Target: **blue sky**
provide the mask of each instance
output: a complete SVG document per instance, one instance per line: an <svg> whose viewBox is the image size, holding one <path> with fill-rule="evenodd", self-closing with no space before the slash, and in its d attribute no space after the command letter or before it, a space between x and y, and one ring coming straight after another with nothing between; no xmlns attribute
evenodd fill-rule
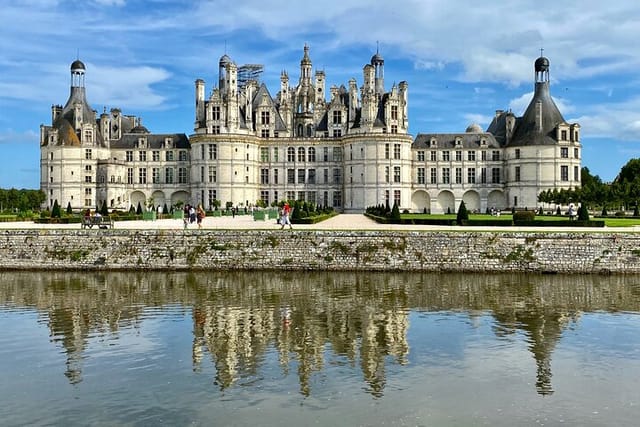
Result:
<svg viewBox="0 0 640 427"><path fill-rule="evenodd" d="M533 63L543 49L551 64L551 92L567 122L579 122L582 128L583 165L606 181L612 180L629 159L640 156L640 24L640 4L626 0L535 1L497 0L488 3L471 0L396 0L392 1L326 0L317 3L281 0L5 0L0 11L0 148L0 188L39 188L39 125L50 124L50 105L66 103L69 92L69 66L78 56L86 65L87 99L96 111L118 107L126 114L138 115L151 132L193 133L195 79L204 78L208 94L217 78L218 59L226 52L237 64L256 63L265 65L262 77L273 97L278 92L280 71L287 70L292 85L298 81L303 45L308 43L314 68L325 70L328 86L346 84L353 76L362 85L362 69L377 49L385 60L385 87L406 80L409 85L409 132L462 132L473 121L486 128L496 109L510 109L521 115L532 97L534 80Z"/></svg>

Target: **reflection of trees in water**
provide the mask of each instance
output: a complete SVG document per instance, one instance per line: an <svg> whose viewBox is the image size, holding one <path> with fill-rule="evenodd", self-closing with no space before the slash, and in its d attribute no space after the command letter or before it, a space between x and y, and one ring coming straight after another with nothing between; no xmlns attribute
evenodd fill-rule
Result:
<svg viewBox="0 0 640 427"><path fill-rule="evenodd" d="M640 311L639 290L634 277L506 275L473 276L454 274L279 273L275 272L173 274L144 272L92 274L70 273L0 273L0 304L35 307L46 317L53 341L61 345L67 355L67 375L72 383L81 382L83 354L89 336L117 334L119 328L138 325L144 308L180 304L191 308L194 326L193 365L197 371L208 356L216 368L216 383L224 390L239 379L257 375L270 347L276 349L281 369L286 376L295 365L302 395L311 395L314 374L323 370L327 351L336 359L360 368L370 393L377 397L384 393L386 363L405 364L408 357L408 313L409 309L490 312L495 319L494 333L499 336L524 331L537 365L537 387L540 394L551 394L551 355L567 324L579 318L581 312L599 310L619 310Z"/></svg>

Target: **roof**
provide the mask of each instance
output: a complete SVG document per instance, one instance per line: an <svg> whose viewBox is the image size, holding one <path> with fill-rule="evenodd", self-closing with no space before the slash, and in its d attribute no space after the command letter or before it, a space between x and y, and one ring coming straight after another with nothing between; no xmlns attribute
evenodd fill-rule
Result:
<svg viewBox="0 0 640 427"><path fill-rule="evenodd" d="M437 140L437 149L450 148L452 149L462 147L462 148L471 149L479 148L482 138L486 138L487 147L494 148L499 148L500 145L492 134L488 132L481 133L448 133L418 134L412 144L411 149L430 148L430 142L433 137ZM456 147L456 140L460 137L461 145Z"/></svg>
<svg viewBox="0 0 640 427"><path fill-rule="evenodd" d="M138 141L141 137L146 138L148 148L153 149L160 149L164 148L166 138L170 138L173 140L174 148L181 149L189 149L191 146L186 134L133 134L129 133L124 135L121 139L111 142L110 146L114 149L118 149L137 148Z"/></svg>

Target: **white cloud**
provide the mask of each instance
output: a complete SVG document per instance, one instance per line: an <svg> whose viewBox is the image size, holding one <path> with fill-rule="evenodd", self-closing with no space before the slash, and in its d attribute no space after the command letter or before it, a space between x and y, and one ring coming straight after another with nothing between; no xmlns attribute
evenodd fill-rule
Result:
<svg viewBox="0 0 640 427"><path fill-rule="evenodd" d="M29 130L22 132L15 131L14 129L9 128L0 133L0 145L7 144L39 144L39 133L33 130Z"/></svg>

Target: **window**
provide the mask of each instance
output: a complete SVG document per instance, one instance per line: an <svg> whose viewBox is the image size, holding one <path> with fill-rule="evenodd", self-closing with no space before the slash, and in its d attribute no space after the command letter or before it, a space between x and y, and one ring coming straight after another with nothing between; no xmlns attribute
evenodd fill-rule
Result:
<svg viewBox="0 0 640 427"><path fill-rule="evenodd" d="M481 174L480 172L481 179L480 177L482 185L487 183L487 169L485 168L481 168Z"/></svg>
<svg viewBox="0 0 640 427"><path fill-rule="evenodd" d="M435 151L431 151L430 154L430 160L433 162L437 161L437 152Z"/></svg>
<svg viewBox="0 0 640 427"><path fill-rule="evenodd" d="M261 169L261 184L269 184L269 171L270 170L262 168L264 169Z"/></svg>
<svg viewBox="0 0 640 427"><path fill-rule="evenodd" d="M457 150L455 153L455 158L457 162L462 161L462 151Z"/></svg>
<svg viewBox="0 0 640 427"><path fill-rule="evenodd" d="M398 118L398 106L396 105L392 105L391 108L391 119L393 120L397 120Z"/></svg>
<svg viewBox="0 0 640 427"><path fill-rule="evenodd" d="M127 184L133 184L134 182L134 169L132 168L127 168Z"/></svg>
<svg viewBox="0 0 640 427"><path fill-rule="evenodd" d="M515 169L514 179L517 183L518 182L521 180L521 171L520 166L516 166Z"/></svg>
<svg viewBox="0 0 640 427"><path fill-rule="evenodd" d="M450 182L450 169L448 168L443 168L442 171L442 183L445 184L449 184Z"/></svg>
<svg viewBox="0 0 640 427"><path fill-rule="evenodd" d="M328 147L324 147L323 150L323 161L325 162L329 161L329 151Z"/></svg>
<svg viewBox="0 0 640 427"><path fill-rule="evenodd" d="M485 151L481 151L481 159L482 161L486 161L487 159L487 152Z"/></svg>
<svg viewBox="0 0 640 427"><path fill-rule="evenodd" d="M462 182L462 168L455 168L455 183L457 184L461 184Z"/></svg>
<svg viewBox="0 0 640 427"><path fill-rule="evenodd" d="M468 161L475 161L476 159L476 152L472 150L467 152L468 156L467 155Z"/></svg>
<svg viewBox="0 0 640 427"><path fill-rule="evenodd" d="M90 130L85 130L84 133L84 141L87 142L92 142L92 131Z"/></svg>
<svg viewBox="0 0 640 427"><path fill-rule="evenodd" d="M400 183L401 181L401 170L400 166L394 166L394 183Z"/></svg>
<svg viewBox="0 0 640 427"><path fill-rule="evenodd" d="M492 183L497 184L501 183L500 182L500 168L492 168Z"/></svg>
<svg viewBox="0 0 640 427"><path fill-rule="evenodd" d="M182 167L178 168L178 183L183 184L189 183L188 182L188 169L185 167Z"/></svg>
<svg viewBox="0 0 640 427"><path fill-rule="evenodd" d="M560 177L561 181L569 181L568 166L564 165L561 165L560 168Z"/></svg>
<svg viewBox="0 0 640 427"><path fill-rule="evenodd" d="M399 160L401 157L401 145L399 144L394 144L394 159Z"/></svg>
<svg viewBox="0 0 640 427"><path fill-rule="evenodd" d="M565 141L566 139L567 141L567 132L566 130L562 130L561 133L561 140Z"/></svg>
<svg viewBox="0 0 640 427"><path fill-rule="evenodd" d="M315 162L316 160L316 151L315 147L309 147L308 150L308 161L311 162Z"/></svg>
<svg viewBox="0 0 640 427"><path fill-rule="evenodd" d="M385 182L388 183L390 182L390 168L389 166L385 166Z"/></svg>
<svg viewBox="0 0 640 427"><path fill-rule="evenodd" d="M147 182L147 172L146 168L139 168L138 179L139 177L139 184L146 184Z"/></svg>
<svg viewBox="0 0 640 427"><path fill-rule="evenodd" d="M92 189L90 188L85 188L85 196L91 196L92 192Z"/></svg>
<svg viewBox="0 0 640 427"><path fill-rule="evenodd" d="M215 189L209 189L208 191L208 195L209 205L210 207L213 205L213 201L216 200L217 196L217 193Z"/></svg>
<svg viewBox="0 0 640 427"><path fill-rule="evenodd" d="M329 171L328 169L324 169L323 171L324 183L327 184L329 183Z"/></svg>
<svg viewBox="0 0 640 427"><path fill-rule="evenodd" d="M580 173L579 168L578 166L574 166L574 181L580 181Z"/></svg>
<svg viewBox="0 0 640 427"><path fill-rule="evenodd" d="M269 191L261 190L260 195L261 200L264 205L267 206L269 205Z"/></svg>
<svg viewBox="0 0 640 427"><path fill-rule="evenodd" d="M417 154L417 160L420 162L424 162L425 160L425 152L423 151L418 151Z"/></svg>
<svg viewBox="0 0 640 427"><path fill-rule="evenodd" d="M568 158L568 147L561 147L560 150L560 157L563 158Z"/></svg>
<svg viewBox="0 0 640 427"><path fill-rule="evenodd" d="M342 177L341 179L342 174L341 173L341 169L337 168L334 168L333 171L333 180L334 184L340 184L342 181Z"/></svg>
<svg viewBox="0 0 640 427"><path fill-rule="evenodd" d="M216 160L217 158L217 145L215 144L209 144L208 147L208 154L209 160Z"/></svg>
<svg viewBox="0 0 640 427"><path fill-rule="evenodd" d="M270 112L268 111L261 111L261 122L263 125L267 125L270 124Z"/></svg>
<svg viewBox="0 0 640 427"><path fill-rule="evenodd" d="M93 202L92 204L92 199L85 199L85 206L92 206Z"/></svg>
<svg viewBox="0 0 640 427"><path fill-rule="evenodd" d="M125 161L130 162L134 161L133 160L133 151L127 150L125 154Z"/></svg>
<svg viewBox="0 0 640 427"><path fill-rule="evenodd" d="M287 169L287 183L290 184L295 184L295 170L293 169Z"/></svg>
<svg viewBox="0 0 640 427"><path fill-rule="evenodd" d="M205 159L205 145L200 145L200 157L201 159Z"/></svg>
<svg viewBox="0 0 640 427"><path fill-rule="evenodd" d="M396 124L392 124L391 127L391 133L393 134L397 134L398 132L398 128Z"/></svg>
<svg viewBox="0 0 640 427"><path fill-rule="evenodd" d="M443 151L442 154L442 160L445 161L450 161L450 155L449 151Z"/></svg>
<svg viewBox="0 0 640 427"><path fill-rule="evenodd" d="M180 150L178 153L179 157L179 161L187 161L187 151L185 150Z"/></svg>
<svg viewBox="0 0 640 427"><path fill-rule="evenodd" d="M166 151L166 161L173 161L174 159L174 152L172 151Z"/></svg>
<svg viewBox="0 0 640 427"><path fill-rule="evenodd" d="M401 204L401 191L399 190L394 190L394 203L399 207Z"/></svg>
<svg viewBox="0 0 640 427"><path fill-rule="evenodd" d="M279 160L279 156L278 153L279 151L277 147L274 147L273 152L273 161L276 162Z"/></svg>
<svg viewBox="0 0 640 427"><path fill-rule="evenodd" d="M91 160L92 158L92 150L90 149L86 149L85 152L85 159L87 160ZM52 160L53 158L53 153L52 155Z"/></svg>
<svg viewBox="0 0 640 427"><path fill-rule="evenodd" d="M309 169L308 172L308 183L311 184L315 184L316 182L316 170L314 169Z"/></svg>
<svg viewBox="0 0 640 427"><path fill-rule="evenodd" d="M200 168L200 182L205 182L205 168L206 167L202 166Z"/></svg>
<svg viewBox="0 0 640 427"><path fill-rule="evenodd" d="M174 180L174 169L172 168L166 168L165 171L165 183L168 184L173 184Z"/></svg>
<svg viewBox="0 0 640 427"><path fill-rule="evenodd" d="M213 125L212 128L212 134L219 134L221 133L220 126L218 125Z"/></svg>
<svg viewBox="0 0 640 427"><path fill-rule="evenodd" d="M342 196L340 191L334 191L333 194L333 207L341 207L342 203Z"/></svg>
<svg viewBox="0 0 640 427"><path fill-rule="evenodd" d="M220 120L220 106L213 106L212 109L212 119L215 120Z"/></svg>
<svg viewBox="0 0 640 427"><path fill-rule="evenodd" d="M579 157L579 150L578 148L574 148L574 158L578 159Z"/></svg>
<svg viewBox="0 0 640 427"><path fill-rule="evenodd" d="M340 147L333 147L333 160L337 162L341 162L343 158L342 153L342 148Z"/></svg>
<svg viewBox="0 0 640 427"><path fill-rule="evenodd" d="M333 113L333 124L341 124L342 122L342 113L343 112L334 110Z"/></svg>
<svg viewBox="0 0 640 427"><path fill-rule="evenodd" d="M305 162L306 155L306 151L304 147L299 147L298 150L298 162Z"/></svg>
<svg viewBox="0 0 640 427"><path fill-rule="evenodd" d="M333 137L336 138L340 138L342 136L342 132L341 129L334 129L333 132Z"/></svg>
<svg viewBox="0 0 640 427"><path fill-rule="evenodd" d="M520 149L515 149L515 159L520 159Z"/></svg>
<svg viewBox="0 0 640 427"><path fill-rule="evenodd" d="M269 129L261 129L261 138L269 138Z"/></svg>
<svg viewBox="0 0 640 427"><path fill-rule="evenodd" d="M385 144L385 159L390 159L390 146L387 142L387 144Z"/></svg>
<svg viewBox="0 0 640 427"><path fill-rule="evenodd" d="M418 184L425 184L425 168L421 167L420 166L417 170L417 180Z"/></svg>
<svg viewBox="0 0 640 427"><path fill-rule="evenodd" d="M273 172L273 182L274 184L278 184L279 183L278 176L278 169L274 169Z"/></svg>
<svg viewBox="0 0 640 427"><path fill-rule="evenodd" d="M474 168L468 168L467 171L467 182L471 184L475 184L476 182L476 169Z"/></svg>
<svg viewBox="0 0 640 427"><path fill-rule="evenodd" d="M147 160L147 155L146 151L139 151L139 161L144 162Z"/></svg>
<svg viewBox="0 0 640 427"><path fill-rule="evenodd" d="M152 183L155 184L159 184L160 182L160 169L158 168L152 168Z"/></svg>
<svg viewBox="0 0 640 427"><path fill-rule="evenodd" d="M152 161L156 162L160 161L160 152L158 151L152 151Z"/></svg>
<svg viewBox="0 0 640 427"><path fill-rule="evenodd" d="M305 183L306 179L305 181L306 172L305 169L298 169L298 183L301 184Z"/></svg>
<svg viewBox="0 0 640 427"><path fill-rule="evenodd" d="M269 158L269 151L268 147L261 147L260 150L260 158L261 162L268 162Z"/></svg>
<svg viewBox="0 0 640 427"><path fill-rule="evenodd" d="M500 159L500 151L496 150L493 150L492 153L492 160L495 161L499 161Z"/></svg>
<svg viewBox="0 0 640 427"><path fill-rule="evenodd" d="M307 197L306 199L307 201L315 204L316 202L316 192L314 191L308 191L307 193Z"/></svg>
<svg viewBox="0 0 640 427"><path fill-rule="evenodd" d="M92 165L85 165L85 172L91 172L92 170Z"/></svg>
<svg viewBox="0 0 640 427"><path fill-rule="evenodd" d="M288 147L287 150L287 161L290 162L294 162L295 160L295 149L292 147Z"/></svg>

